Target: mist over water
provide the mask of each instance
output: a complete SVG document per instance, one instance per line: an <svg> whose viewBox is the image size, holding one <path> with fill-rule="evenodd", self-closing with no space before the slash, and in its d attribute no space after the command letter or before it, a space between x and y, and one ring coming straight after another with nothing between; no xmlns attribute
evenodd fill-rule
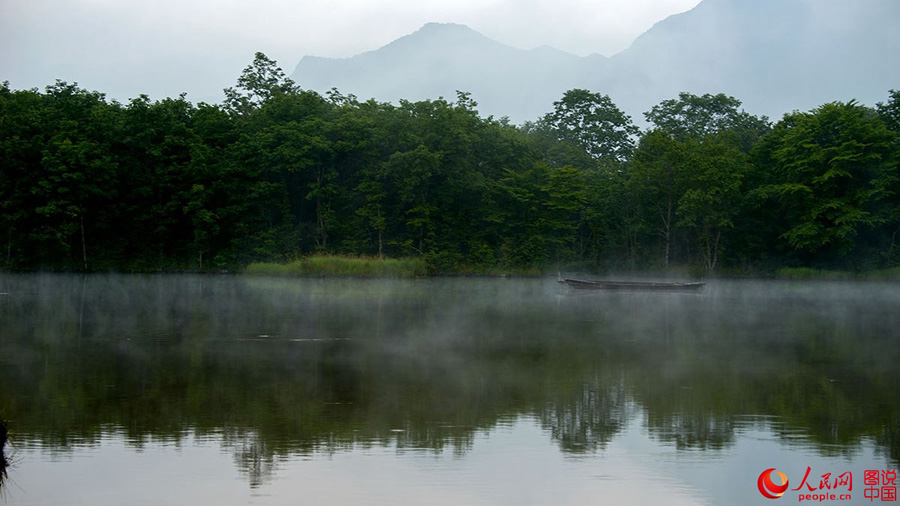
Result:
<svg viewBox="0 0 900 506"><path fill-rule="evenodd" d="M55 275L0 276L0 367L0 416L8 421L14 460L4 492L14 504L54 504L61 496L81 504L115 504L134 496L164 504L212 500L218 503L517 504L576 504L602 496L635 504L757 504L756 477L765 468L840 473L895 468L900 457L900 375L897 371L900 285L872 282L710 281L702 294L568 292L551 279L435 279L394 281L197 276Z"/></svg>

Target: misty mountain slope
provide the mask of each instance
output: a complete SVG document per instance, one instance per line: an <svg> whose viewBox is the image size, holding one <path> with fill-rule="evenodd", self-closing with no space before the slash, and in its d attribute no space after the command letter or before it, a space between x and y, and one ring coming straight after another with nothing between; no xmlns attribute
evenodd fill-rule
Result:
<svg viewBox="0 0 900 506"><path fill-rule="evenodd" d="M436 99L441 96L453 101L457 90L470 92L479 105L482 115L515 116L515 120L533 119L547 110L547 105L558 99L569 87L582 62L579 57L547 47L543 47L528 51L514 48L496 42L463 25L429 23L415 33L401 38L377 50L344 59L303 57L291 77L302 87L323 92L335 87L344 93L352 93L364 100L370 98L387 101Z"/></svg>
<svg viewBox="0 0 900 506"><path fill-rule="evenodd" d="M680 91L726 93L740 98L748 111L777 118L793 109L806 110L831 101L857 99L869 105L886 98L888 89L900 86L900 67L891 62L900 47L900 36L895 26L900 19L900 3L893 0L859 0L855 2L836 0L706 0L691 11L669 17L638 38L627 50L613 57L607 73L595 77L594 85L619 94L622 108L646 110L661 100L672 97Z"/></svg>
<svg viewBox="0 0 900 506"><path fill-rule="evenodd" d="M430 24L377 50L346 59L303 57L292 76L302 87L323 92L334 87L363 99L374 98L386 101L455 98L455 90L471 91L482 115L509 116L514 122L533 120L552 109L552 104L568 89L579 87L610 95L614 102L640 124L645 110L685 90L696 94L725 92L742 100L747 111L776 119L793 109L807 110L827 102L857 100L869 106L886 99L888 90L900 88L900 66L894 62L900 51L900 0L704 0L691 11L668 17L637 38L628 49L608 59L599 55L579 57L546 47L525 51L500 44L462 25Z"/></svg>
<svg viewBox="0 0 900 506"><path fill-rule="evenodd" d="M596 77L601 80L643 83L642 92L661 93L669 96L682 90L689 90L695 93L727 91L723 87L745 84L760 76L773 62L769 57L765 66L760 66L757 61L761 55L769 55L782 48L796 46L800 39L795 27L803 23L804 12L793 1L775 0L757 1L750 10L740 3L729 0L707 0L689 12L669 17L638 38L629 48L615 56L608 74ZM780 11L776 22L771 22L773 11Z"/></svg>

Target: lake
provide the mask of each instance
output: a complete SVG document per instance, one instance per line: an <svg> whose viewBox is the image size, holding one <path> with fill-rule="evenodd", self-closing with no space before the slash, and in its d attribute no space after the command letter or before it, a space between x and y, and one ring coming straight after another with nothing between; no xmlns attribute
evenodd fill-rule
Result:
<svg viewBox="0 0 900 506"><path fill-rule="evenodd" d="M796 503L817 498L831 504L871 504L889 498L900 456L900 283L856 282L710 280L703 293L571 293L551 279L480 279L366 280L262 278L237 276L0 274L0 416L9 423L8 466L0 503L34 505L335 504L395 505L772 504L763 494L787 488L780 500Z"/></svg>

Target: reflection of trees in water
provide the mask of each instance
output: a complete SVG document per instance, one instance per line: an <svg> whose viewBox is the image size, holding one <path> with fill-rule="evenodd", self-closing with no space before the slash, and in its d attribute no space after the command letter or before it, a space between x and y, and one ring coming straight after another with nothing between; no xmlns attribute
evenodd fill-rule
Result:
<svg viewBox="0 0 900 506"><path fill-rule="evenodd" d="M896 462L900 457L896 359L897 317L877 307L866 308L873 321L831 320L829 306L791 302L785 316L739 299L732 308L718 299L635 296L586 297L543 304L505 293L501 284L488 284L490 300L468 307L471 292L458 293L455 300L431 299L432 283L410 283L388 297L374 283L338 284L341 290L327 291L328 284L280 282L272 294L267 283L257 289L232 279L177 277L166 283L140 277L149 287L126 290L111 281L60 278L42 282L43 301L10 297L3 308L0 343L9 367L0 368L0 391L17 393L0 399L0 406L48 446L61 448L99 439L106 430L120 431L131 441L178 441L188 433L220 434L253 487L270 479L282 457L351 451L368 445L464 454L472 447L476 434L522 415L535 416L563 451L573 453L599 452L641 411L652 437L678 448L719 450L734 443L742 414L765 414L806 431L806 442L827 451L837 445L852 446L867 437L876 440ZM762 325L773 318L781 325Z"/></svg>
<svg viewBox="0 0 900 506"><path fill-rule="evenodd" d="M269 446L268 442L255 433L247 432L240 434L224 434L222 445L232 450L236 466L241 472L247 475L250 487L257 488L269 481L274 476L277 466L275 454Z"/></svg>
<svg viewBox="0 0 900 506"><path fill-rule="evenodd" d="M400 451L407 450L421 450L426 449L436 453L441 453L449 446L455 456L459 457L464 455L473 447L475 439L475 431L468 427L436 424L427 422L424 426L417 426L409 425L403 429L394 429L395 434L393 443L387 438L381 438L382 443L387 446L392 444Z"/></svg>
<svg viewBox="0 0 900 506"><path fill-rule="evenodd" d="M706 413L696 413L684 412L658 415L652 412L648 412L648 425L652 436L663 442L674 444L677 449L721 450L735 443L735 425L729 417L719 417Z"/></svg>
<svg viewBox="0 0 900 506"><path fill-rule="evenodd" d="M891 460L896 463L900 463L900 415L899 415L885 425L884 430L876 437L876 441L881 447L886 449L886 452Z"/></svg>
<svg viewBox="0 0 900 506"><path fill-rule="evenodd" d="M626 387L622 381L609 383L595 379L582 385L578 389L552 397L540 412L539 416L542 426L550 431L552 438L557 441L563 451L574 453L587 453L606 448L612 437L624 428L633 414L634 406L627 393Z"/></svg>

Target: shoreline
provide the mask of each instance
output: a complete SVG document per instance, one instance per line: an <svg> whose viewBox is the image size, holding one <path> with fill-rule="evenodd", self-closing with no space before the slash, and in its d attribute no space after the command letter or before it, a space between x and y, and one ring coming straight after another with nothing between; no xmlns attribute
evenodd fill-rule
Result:
<svg viewBox="0 0 900 506"><path fill-rule="evenodd" d="M557 266L506 268L483 268L463 266L454 271L432 271L424 259L412 257L404 258L373 257L344 255L314 255L286 262L256 262L239 269L125 269L121 270L111 269L87 271L56 269L40 270L0 270L0 274L40 274L47 273L80 275L115 274L150 275L229 275L270 277L388 279L408 279L454 277L487 278L541 278L564 272L570 277L595 278L609 278L718 279L752 279L846 281L900 281L900 267L859 271L834 270L805 267L784 267L773 270L751 272L747 271L727 270L710 273L696 266L683 265L662 269L648 269L628 271L598 270L575 266Z"/></svg>

